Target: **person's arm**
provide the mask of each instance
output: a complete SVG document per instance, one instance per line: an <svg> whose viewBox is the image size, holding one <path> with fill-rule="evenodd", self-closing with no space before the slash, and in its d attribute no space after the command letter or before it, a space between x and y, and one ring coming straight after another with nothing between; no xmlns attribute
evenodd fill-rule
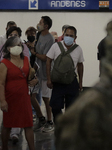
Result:
<svg viewBox="0 0 112 150"><path fill-rule="evenodd" d="M48 88L52 89L53 87L53 85L51 81L51 76L50 75L51 71L51 67L52 59L48 57L47 58L46 67L47 71L46 69L47 73L47 84Z"/></svg>
<svg viewBox="0 0 112 150"><path fill-rule="evenodd" d="M23 51L24 56L26 56L29 60L30 61L29 49L28 49L27 45L23 43L24 50Z"/></svg>
<svg viewBox="0 0 112 150"><path fill-rule="evenodd" d="M101 60L104 56L105 58L106 52L105 54L106 49L105 51L105 43L106 45L105 41L105 37L104 39L99 42L101 43L99 43L97 48L98 50L97 54L97 58L99 61L99 71L100 75L99 76L101 75Z"/></svg>
<svg viewBox="0 0 112 150"><path fill-rule="evenodd" d="M33 70L28 72L32 74L33 74L34 78L32 80L28 81L28 85L31 87L35 86L38 82L38 80L36 76L35 75L34 69L32 68L30 62L29 63L29 71L31 69Z"/></svg>
<svg viewBox="0 0 112 150"><path fill-rule="evenodd" d="M41 60L44 61L48 60L47 59L46 55L44 54L40 54L34 51L34 49L31 49L31 53Z"/></svg>
<svg viewBox="0 0 112 150"><path fill-rule="evenodd" d="M79 78L79 90L81 91L83 87L82 86L83 73L83 63L78 63L77 66L77 70Z"/></svg>
<svg viewBox="0 0 112 150"><path fill-rule="evenodd" d="M41 60L44 61L48 60L47 59L46 55L44 53L43 55L35 52L35 56ZM32 51L31 50L31 52L32 52Z"/></svg>
<svg viewBox="0 0 112 150"><path fill-rule="evenodd" d="M8 105L5 99L5 86L7 71L7 67L2 63L0 63L0 106L2 111L6 111L7 113L8 109Z"/></svg>
<svg viewBox="0 0 112 150"><path fill-rule="evenodd" d="M97 56L97 60L99 60L99 71L101 74L101 60L100 62L101 58L101 50L100 46L101 48L100 43L97 48L98 48Z"/></svg>
<svg viewBox="0 0 112 150"><path fill-rule="evenodd" d="M44 54L39 54L38 52L34 52L33 48L31 51L31 53L37 57L39 59L43 61L46 61L47 60L47 56L46 55L49 50L53 44L54 43L54 39L52 38L50 38L47 42L44 48L43 53ZM36 51L37 51L37 50L36 49Z"/></svg>
<svg viewBox="0 0 112 150"><path fill-rule="evenodd" d="M42 61L46 61L47 57L46 59L46 55L38 54L39 53L35 52L35 48L34 47L30 47L30 52L36 57L42 60ZM25 50L24 55L28 57L29 58L28 54L28 50L25 45Z"/></svg>

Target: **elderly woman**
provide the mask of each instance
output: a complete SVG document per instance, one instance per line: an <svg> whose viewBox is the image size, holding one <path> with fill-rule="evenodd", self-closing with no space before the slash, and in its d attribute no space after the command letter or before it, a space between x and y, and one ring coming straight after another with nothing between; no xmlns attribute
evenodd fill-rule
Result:
<svg viewBox="0 0 112 150"><path fill-rule="evenodd" d="M21 41L19 37L12 37L8 39L3 47L4 59L1 61L0 66L0 97L1 109L3 112L3 119L2 138L2 150L8 150L8 144L9 134L12 127L17 128L17 127L22 128L24 128L25 132L26 139L28 143L29 147L30 150L34 150L34 137L32 128L33 124L32 111L30 97L28 90L28 77L30 68L30 64L29 63L28 58L23 55L23 47L21 43ZM34 81L30 81L29 85L34 87Z"/></svg>
<svg viewBox="0 0 112 150"><path fill-rule="evenodd" d="M19 27L13 26L9 28L6 33L6 37L7 39L14 36L17 37L21 37L22 33L21 29ZM26 44L23 43L23 45L24 51L23 49L24 56L27 56L30 61L29 51L28 46L27 48ZM1 46L0 47L0 62L3 58L3 48L2 50L3 45Z"/></svg>
<svg viewBox="0 0 112 150"><path fill-rule="evenodd" d="M7 31L6 33L6 37L7 39L14 36L17 37L21 37L22 33L22 31L19 27L15 26L11 26ZM13 144L15 144L19 141L19 137L21 129L19 128L12 128L11 130L10 137L11 141L12 139ZM30 59L29 55L29 51L27 46L25 45L27 44L22 44L23 46L23 52L24 56L25 56L29 57L27 58ZM0 50L1 48L0 53L0 62L3 58L3 50L1 47ZM3 47L3 46L4 45L0 46Z"/></svg>

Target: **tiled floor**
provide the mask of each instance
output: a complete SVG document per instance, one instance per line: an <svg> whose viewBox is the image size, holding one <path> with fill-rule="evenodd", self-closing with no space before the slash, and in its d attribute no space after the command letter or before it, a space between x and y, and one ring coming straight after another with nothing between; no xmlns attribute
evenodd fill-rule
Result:
<svg viewBox="0 0 112 150"><path fill-rule="evenodd" d="M55 150L54 143L54 131L48 133L44 133L41 131L37 131L39 132L34 132L35 140L35 144L36 150ZM12 144L12 141L9 141L9 150L29 150L27 143L24 136L24 131L22 131L20 137L19 142L15 145ZM2 116L2 112L0 109L0 124L1 126ZM45 108L42 104L42 107L41 107L44 114L45 114ZM0 148L1 146L1 137L0 139Z"/></svg>

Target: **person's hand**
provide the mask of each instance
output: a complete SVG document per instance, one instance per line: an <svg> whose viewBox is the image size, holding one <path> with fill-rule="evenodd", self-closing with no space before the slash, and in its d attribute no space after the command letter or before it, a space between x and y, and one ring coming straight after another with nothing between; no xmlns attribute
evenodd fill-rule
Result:
<svg viewBox="0 0 112 150"><path fill-rule="evenodd" d="M30 81L28 81L28 85L31 87L35 86L38 82L38 80L36 76L35 78Z"/></svg>
<svg viewBox="0 0 112 150"><path fill-rule="evenodd" d="M1 110L4 112L8 112L8 105L6 101L4 101L6 100L2 101L0 105L1 105Z"/></svg>
<svg viewBox="0 0 112 150"><path fill-rule="evenodd" d="M53 84L52 84L51 80L47 80L47 84L48 88L52 89L53 88Z"/></svg>
<svg viewBox="0 0 112 150"><path fill-rule="evenodd" d="M82 83L79 83L79 91L82 92L83 90Z"/></svg>
<svg viewBox="0 0 112 150"><path fill-rule="evenodd" d="M35 49L32 49L30 50L33 55L35 55L37 53L33 50Z"/></svg>

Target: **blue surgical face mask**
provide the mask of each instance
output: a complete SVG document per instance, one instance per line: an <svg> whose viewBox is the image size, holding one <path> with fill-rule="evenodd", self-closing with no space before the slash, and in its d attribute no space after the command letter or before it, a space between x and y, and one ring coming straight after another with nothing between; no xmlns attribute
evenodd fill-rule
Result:
<svg viewBox="0 0 112 150"><path fill-rule="evenodd" d="M74 40L74 38L68 36L64 36L64 41L67 46L69 46L73 44Z"/></svg>

